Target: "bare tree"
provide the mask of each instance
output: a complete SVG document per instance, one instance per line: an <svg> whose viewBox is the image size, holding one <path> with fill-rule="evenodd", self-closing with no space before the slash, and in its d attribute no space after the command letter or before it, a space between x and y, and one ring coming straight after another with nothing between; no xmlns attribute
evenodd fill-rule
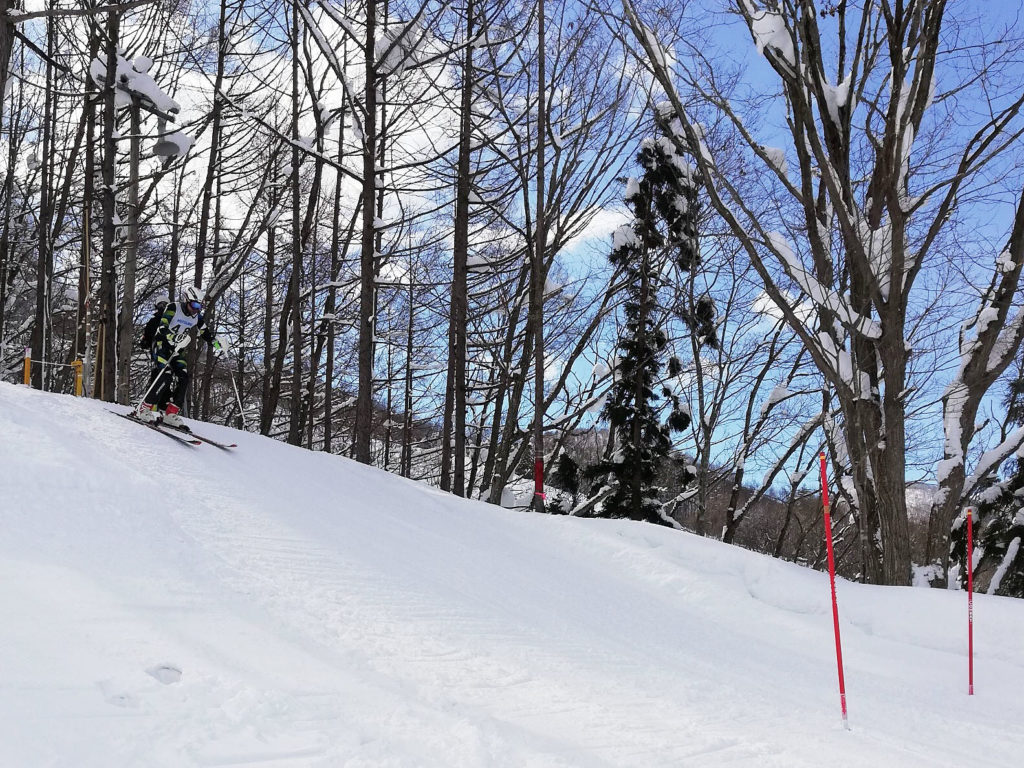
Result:
<svg viewBox="0 0 1024 768"><path fill-rule="evenodd" d="M465 466L466 446L466 330L468 303L467 268L470 222L470 196L472 191L471 160L473 136L472 127L472 110L475 82L473 63L476 6L472 0L468 0L466 6L465 43L462 77L454 225L453 260L448 341L448 362L442 430L441 448L440 487L444 490L452 490L458 497L466 494Z"/></svg>
<svg viewBox="0 0 1024 768"><path fill-rule="evenodd" d="M916 311L915 288L918 277L949 258L950 215L959 200L976 193L983 177L1016 142L1021 130L1017 120L1024 98L960 63L939 42L945 22L960 23L942 0L892 4L884 0L853 8L842 2L834 7L835 21L823 25L812 2L797 2L760 10L751 0L740 0L733 8L775 74L785 100L787 146L779 150L762 144L719 75L724 66L709 56L710 46L682 40L686 54L672 64L656 34L641 18L631 0L623 0L625 16L644 53L641 58L663 88L686 139L702 144L699 162L713 206L745 248L768 293L799 338L838 401L841 415L829 447L851 473L848 493L870 549L866 563L870 581L908 585L911 568L905 497L907 373L912 347L906 337ZM964 451L974 436L973 416L984 393L1011 360L1024 332L1022 314L1010 315L1024 257L1019 235L1024 213L1018 205L1009 258L995 273L991 289L982 299L984 322L946 396L946 459L939 471L945 499L936 513L936 539L942 541L963 486ZM778 206L774 215L759 215L747 184L725 173L718 148L709 143L697 114L721 121L729 141L759 161ZM969 90L992 105L992 113L972 123L958 121L958 131L944 125ZM791 297L790 286L809 295L817 327L809 328ZM977 43L996 59L1004 43L976 28ZM945 92L936 92L936 71L947 65L956 81Z"/></svg>

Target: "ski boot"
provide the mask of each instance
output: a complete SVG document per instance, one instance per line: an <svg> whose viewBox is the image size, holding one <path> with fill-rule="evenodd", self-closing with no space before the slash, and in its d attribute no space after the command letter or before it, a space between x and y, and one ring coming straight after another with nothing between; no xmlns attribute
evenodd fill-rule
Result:
<svg viewBox="0 0 1024 768"><path fill-rule="evenodd" d="M180 429L185 426L181 416L179 407L173 403L169 403L167 406L162 419L163 423L170 427Z"/></svg>
<svg viewBox="0 0 1024 768"><path fill-rule="evenodd" d="M144 423L156 423L160 414L155 410L155 406L149 403L143 402L135 410L134 415L136 419Z"/></svg>

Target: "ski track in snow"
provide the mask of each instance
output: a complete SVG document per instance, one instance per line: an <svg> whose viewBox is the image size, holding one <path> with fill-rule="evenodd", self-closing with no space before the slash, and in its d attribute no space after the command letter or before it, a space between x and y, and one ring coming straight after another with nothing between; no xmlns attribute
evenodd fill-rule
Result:
<svg viewBox="0 0 1024 768"><path fill-rule="evenodd" d="M1022 752L1024 603L976 597L978 696L965 697L964 601L947 592L838 585L852 733L840 728L828 586L823 575L714 542L643 524L536 516L465 501L345 460L204 424L211 437L238 437L235 453L177 445L104 412L102 405L0 384L0 485L5 536L0 539L0 608L6 618L0 641L0 766L256 766L617 768L663 766L818 766L903 766L1016 765Z"/></svg>

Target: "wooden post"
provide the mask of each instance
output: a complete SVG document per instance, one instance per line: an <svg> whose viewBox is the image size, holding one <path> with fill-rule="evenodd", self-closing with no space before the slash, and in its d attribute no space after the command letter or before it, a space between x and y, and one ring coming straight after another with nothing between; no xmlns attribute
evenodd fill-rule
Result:
<svg viewBox="0 0 1024 768"><path fill-rule="evenodd" d="M83 364L82 360L75 360L71 363L74 373L74 395L80 398L83 394Z"/></svg>
<svg viewBox="0 0 1024 768"><path fill-rule="evenodd" d="M25 347L24 366L24 383L27 387L31 385L31 347Z"/></svg>

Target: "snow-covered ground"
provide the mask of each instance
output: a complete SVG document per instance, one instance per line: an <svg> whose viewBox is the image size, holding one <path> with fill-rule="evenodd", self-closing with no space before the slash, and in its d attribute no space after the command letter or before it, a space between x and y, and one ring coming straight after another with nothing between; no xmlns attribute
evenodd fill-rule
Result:
<svg viewBox="0 0 1024 768"><path fill-rule="evenodd" d="M1024 601L976 597L976 696L968 697L964 593L838 584L852 732L841 729L827 577L720 543L644 524L540 516L464 501L349 461L210 425L202 430L239 441L237 452L184 446L107 413L104 405L0 383L0 766L159 767L216 766L600 767L719 766L1020 766L1024 745Z"/></svg>

